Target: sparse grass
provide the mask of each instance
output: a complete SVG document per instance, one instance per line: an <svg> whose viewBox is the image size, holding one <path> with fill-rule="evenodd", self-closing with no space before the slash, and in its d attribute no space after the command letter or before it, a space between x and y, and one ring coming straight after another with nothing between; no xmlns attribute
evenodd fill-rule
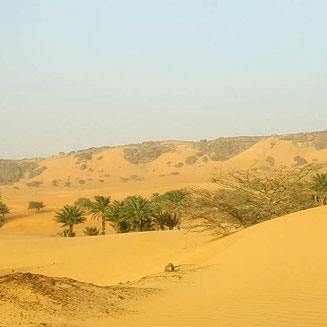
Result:
<svg viewBox="0 0 327 327"><path fill-rule="evenodd" d="M295 156L294 158L294 162L295 161L297 166L302 166L306 164L307 164L307 160L300 156Z"/></svg>
<svg viewBox="0 0 327 327"><path fill-rule="evenodd" d="M137 175L132 175L128 178L131 180L138 181L143 181L144 179L145 178Z"/></svg>
<svg viewBox="0 0 327 327"><path fill-rule="evenodd" d="M167 145L160 142L143 142L142 144L134 145L124 148L124 158L128 161L134 164L147 163L152 161L158 158L161 154L169 152L175 152L175 145Z"/></svg>
<svg viewBox="0 0 327 327"><path fill-rule="evenodd" d="M268 156L266 159L266 162L269 163L270 166L275 166L275 160L272 156Z"/></svg>
<svg viewBox="0 0 327 327"><path fill-rule="evenodd" d="M44 183L40 181L34 181L26 183L26 186L31 187L38 187L42 185Z"/></svg>
<svg viewBox="0 0 327 327"><path fill-rule="evenodd" d="M174 167L179 168L181 168L184 164L181 162L180 162L176 164L175 163Z"/></svg>
<svg viewBox="0 0 327 327"><path fill-rule="evenodd" d="M56 186L54 187L58 186L58 180L54 179L56 180L52 180L52 186Z"/></svg>
<svg viewBox="0 0 327 327"><path fill-rule="evenodd" d="M84 162L80 167L81 170L85 170L87 167L87 166Z"/></svg>
<svg viewBox="0 0 327 327"><path fill-rule="evenodd" d="M47 167L43 166L38 169L36 169L32 170L28 178L30 179L36 177L40 175L46 170L47 170Z"/></svg>
<svg viewBox="0 0 327 327"><path fill-rule="evenodd" d="M79 152L75 154L75 158L79 159L77 160L80 161L85 161L92 160L92 154L91 154L87 152Z"/></svg>
<svg viewBox="0 0 327 327"><path fill-rule="evenodd" d="M187 163L185 164L192 165L196 162L197 158L195 156L191 156L187 158L185 162Z"/></svg>

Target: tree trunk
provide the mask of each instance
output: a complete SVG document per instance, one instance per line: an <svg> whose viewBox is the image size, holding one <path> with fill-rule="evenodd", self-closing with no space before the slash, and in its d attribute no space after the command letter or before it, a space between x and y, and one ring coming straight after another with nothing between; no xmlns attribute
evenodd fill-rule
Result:
<svg viewBox="0 0 327 327"><path fill-rule="evenodd" d="M104 235L107 233L105 232L106 230L106 222L104 218L102 218L102 233L100 234Z"/></svg>
<svg viewBox="0 0 327 327"><path fill-rule="evenodd" d="M318 197L315 193L314 198L314 200L317 206L319 204L318 200Z"/></svg>
<svg viewBox="0 0 327 327"><path fill-rule="evenodd" d="M180 211L178 214L178 220L177 229L181 229L181 226L182 214Z"/></svg>

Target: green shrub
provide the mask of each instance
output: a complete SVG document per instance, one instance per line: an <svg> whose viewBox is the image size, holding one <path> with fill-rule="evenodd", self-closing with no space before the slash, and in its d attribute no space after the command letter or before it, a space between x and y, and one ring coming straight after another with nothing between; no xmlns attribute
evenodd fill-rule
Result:
<svg viewBox="0 0 327 327"><path fill-rule="evenodd" d="M92 160L92 154L91 154L87 152L80 152L76 154L75 153L75 157L79 160L77 161L82 161L87 160L85 161Z"/></svg>
<svg viewBox="0 0 327 327"><path fill-rule="evenodd" d="M307 164L307 160L299 156L295 156L294 158L294 162L295 161L297 166L302 166L306 164Z"/></svg>
<svg viewBox="0 0 327 327"><path fill-rule="evenodd" d="M196 162L197 158L195 156L191 156L187 158L185 162L187 163L185 164L192 165Z"/></svg>
<svg viewBox="0 0 327 327"><path fill-rule="evenodd" d="M181 162L180 162L176 164L175 163L174 167L179 168L181 168L184 164Z"/></svg>
<svg viewBox="0 0 327 327"><path fill-rule="evenodd" d="M88 198L80 198L74 202L74 205L81 208L89 208L91 205L91 200Z"/></svg>
<svg viewBox="0 0 327 327"><path fill-rule="evenodd" d="M83 232L84 232L85 235L92 236L96 236L100 234L100 230L99 230L95 227L86 227Z"/></svg>
<svg viewBox="0 0 327 327"><path fill-rule="evenodd" d="M46 170L47 170L47 167L43 166L41 168L34 170L32 170L28 178L30 179L36 177L40 175Z"/></svg>
<svg viewBox="0 0 327 327"><path fill-rule="evenodd" d="M27 186L30 187L38 187L44 183L40 181L33 181L31 182L26 183Z"/></svg>
<svg viewBox="0 0 327 327"><path fill-rule="evenodd" d="M75 237L76 235L76 233L68 229L67 230L63 230L63 231L58 233L59 236L64 237Z"/></svg>
<svg viewBox="0 0 327 327"><path fill-rule="evenodd" d="M9 209L6 204L0 201L0 222L4 221L6 215L10 213Z"/></svg>

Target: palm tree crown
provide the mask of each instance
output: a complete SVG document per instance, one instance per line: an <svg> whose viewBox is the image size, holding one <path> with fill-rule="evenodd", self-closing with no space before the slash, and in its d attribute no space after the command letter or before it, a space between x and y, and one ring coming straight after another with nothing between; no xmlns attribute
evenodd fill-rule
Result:
<svg viewBox="0 0 327 327"><path fill-rule="evenodd" d="M317 173L316 175L312 177L312 188L314 192L315 192L314 197L316 204L320 205L324 205L327 204L327 174L325 173Z"/></svg>
<svg viewBox="0 0 327 327"><path fill-rule="evenodd" d="M313 184L313 189L317 192L326 192L327 190L327 174L325 173L318 173L312 178Z"/></svg>
<svg viewBox="0 0 327 327"><path fill-rule="evenodd" d="M92 201L89 207L92 215L92 218L101 219L102 221L102 236L103 234L104 236L106 227L105 223L107 219L107 211L109 210L111 201L111 197L109 195L108 197L102 196L96 196L95 195L93 203Z"/></svg>
<svg viewBox="0 0 327 327"><path fill-rule="evenodd" d="M176 213L171 213L167 211L163 211L163 212L156 213L154 216L154 220L160 229L164 230L165 228L165 226L169 228L169 230L173 230L174 227L178 225L179 221L178 217Z"/></svg>
<svg viewBox="0 0 327 327"><path fill-rule="evenodd" d="M153 213L153 209L150 201L142 197L138 196L133 196L126 199L126 202L123 211L124 216L137 231L143 231L147 226L146 225L150 223Z"/></svg>
<svg viewBox="0 0 327 327"><path fill-rule="evenodd" d="M86 219L84 215L84 210L81 209L76 206L65 205L63 209L56 213L55 220L59 223L63 223L62 227L68 226L70 231L72 232L73 230L73 226L77 224L84 223Z"/></svg>

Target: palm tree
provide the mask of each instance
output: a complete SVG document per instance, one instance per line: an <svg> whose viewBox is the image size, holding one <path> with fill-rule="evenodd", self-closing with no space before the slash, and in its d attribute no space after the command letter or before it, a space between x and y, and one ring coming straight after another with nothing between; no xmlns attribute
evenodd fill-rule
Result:
<svg viewBox="0 0 327 327"><path fill-rule="evenodd" d="M177 226L179 222L179 221L178 217L176 213L171 213L167 211L163 211L165 212L160 212L154 215L154 220L157 225L163 230L165 229L165 226L169 228L169 230L173 230L175 226Z"/></svg>
<svg viewBox="0 0 327 327"><path fill-rule="evenodd" d="M0 216L0 221L3 221L5 219L5 215L10 213L9 209L6 205L5 203L1 202L0 203L0 212L1 218Z"/></svg>
<svg viewBox="0 0 327 327"><path fill-rule="evenodd" d="M102 235L105 235L106 226L107 214L108 209L109 211L111 201L111 197L109 195L108 197L102 196L95 196L93 201L89 206L90 211L92 214L92 218L102 219Z"/></svg>
<svg viewBox="0 0 327 327"><path fill-rule="evenodd" d="M96 236L100 234L100 231L96 228L98 227L86 227L83 232L84 232L85 235L92 236Z"/></svg>
<svg viewBox="0 0 327 327"><path fill-rule="evenodd" d="M324 205L327 204L327 174L325 173L317 173L316 175L312 177L312 188L315 192L314 197L316 204L320 205Z"/></svg>
<svg viewBox="0 0 327 327"><path fill-rule="evenodd" d="M150 201L142 197L138 196L132 196L127 198L123 211L124 218L129 222L134 229L138 231L151 230L152 226L152 221L153 209Z"/></svg>
<svg viewBox="0 0 327 327"><path fill-rule="evenodd" d="M106 211L105 216L106 214L106 221L109 221L118 233L122 233L130 231L130 227L126 220L124 220L123 214L125 203L126 202L122 201L114 200L111 205L110 205Z"/></svg>
<svg viewBox="0 0 327 327"><path fill-rule="evenodd" d="M76 207L78 206L65 205L63 209L56 213L55 220L59 223L63 223L62 227L64 227L68 226L69 235L74 235L73 230L73 226L82 223L84 223L86 219L84 215L85 213L83 209Z"/></svg>
<svg viewBox="0 0 327 327"><path fill-rule="evenodd" d="M180 226L182 218L182 214L184 211L187 204L187 201L189 197L189 193L190 192L185 189L175 189L177 190L172 190L160 195L158 193L154 193L151 199L152 202L161 210L169 210L169 212L173 212L177 214L178 224L177 224L179 229L181 227Z"/></svg>

